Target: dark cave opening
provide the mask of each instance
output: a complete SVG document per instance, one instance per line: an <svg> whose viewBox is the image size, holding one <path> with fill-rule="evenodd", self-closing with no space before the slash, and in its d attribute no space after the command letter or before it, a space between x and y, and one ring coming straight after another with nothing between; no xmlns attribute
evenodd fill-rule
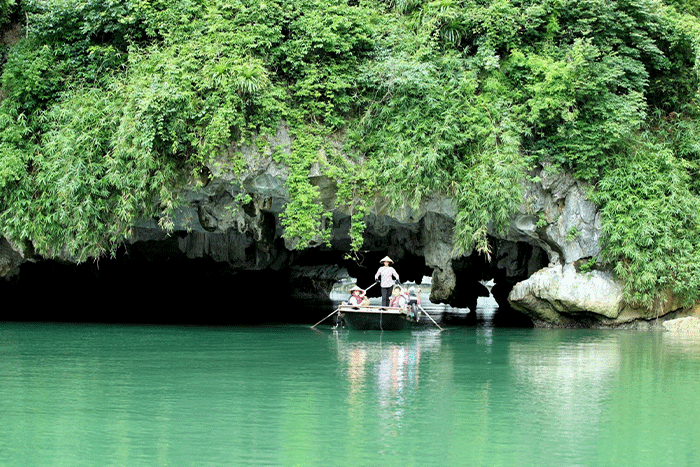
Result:
<svg viewBox="0 0 700 467"><path fill-rule="evenodd" d="M119 323L205 323L226 322L219 313L225 306L214 305L218 300L207 296L209 290L228 290L231 277L227 272L225 266L210 260L178 258L140 260L120 251L115 258L106 258L76 265L51 260L22 264L19 275L0 284L0 289L6 297L12 297L24 306L4 314L5 320Z"/></svg>
<svg viewBox="0 0 700 467"><path fill-rule="evenodd" d="M228 325L271 324L311 324L332 311L331 290L341 277L352 276L360 287L367 288L375 282L374 276L386 251L370 251L356 256L339 250L322 248L290 253L286 265L275 269L269 267L258 270L242 269L225 261L202 258L190 259L181 249L181 238L175 235L162 240L141 241L121 247L113 257L77 264L48 260L26 262L20 266L20 273L0 283L0 292L18 306L10 307L3 315L4 321L41 321L158 324ZM519 243L494 241L494 252L490 261L477 254L453 260L455 286L448 297L440 302L456 308L475 309L478 297L490 296L484 281L494 279L493 296L498 303L498 311L493 322L495 326L530 326L531 322L520 313L510 310L506 297L515 282L529 276L546 262L546 255L539 248ZM427 265L423 256L394 248L394 263L403 283L421 284L424 278L433 276L433 269ZM466 320L458 319L453 324L474 325L473 315ZM367 294L371 297L380 297L380 287L373 287Z"/></svg>

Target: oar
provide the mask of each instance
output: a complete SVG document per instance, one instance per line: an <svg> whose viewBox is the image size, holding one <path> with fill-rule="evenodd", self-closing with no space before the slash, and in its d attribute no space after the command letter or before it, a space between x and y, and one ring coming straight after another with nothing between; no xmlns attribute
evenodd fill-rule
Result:
<svg viewBox="0 0 700 467"><path fill-rule="evenodd" d="M330 317L335 314L339 312L339 308L338 308L330 314L324 318L323 319L312 326L311 327L312 329L316 327L316 326Z"/></svg>
<svg viewBox="0 0 700 467"><path fill-rule="evenodd" d="M440 327L430 315L419 305L417 305L432 322L442 331L444 331L444 329Z"/></svg>

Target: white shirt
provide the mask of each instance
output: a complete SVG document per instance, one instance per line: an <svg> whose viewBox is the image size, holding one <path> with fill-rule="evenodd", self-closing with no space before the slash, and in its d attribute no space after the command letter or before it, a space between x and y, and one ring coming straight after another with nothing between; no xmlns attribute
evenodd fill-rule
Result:
<svg viewBox="0 0 700 467"><path fill-rule="evenodd" d="M395 276L397 281L400 281L399 276L395 269L390 266L381 266L375 275L375 280L381 277L380 286L384 288L393 286L392 276Z"/></svg>

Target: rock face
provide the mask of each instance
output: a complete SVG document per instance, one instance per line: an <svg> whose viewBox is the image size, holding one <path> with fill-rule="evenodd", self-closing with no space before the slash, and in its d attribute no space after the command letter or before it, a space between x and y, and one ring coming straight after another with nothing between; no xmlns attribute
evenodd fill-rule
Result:
<svg viewBox="0 0 700 467"><path fill-rule="evenodd" d="M0 238L0 277L10 277L19 273L19 267L24 261L21 255L17 251L16 252L5 238Z"/></svg>
<svg viewBox="0 0 700 467"><path fill-rule="evenodd" d="M601 219L596 207L585 195L586 186L576 181L567 173L553 171L550 167L544 166L535 174L539 181L530 183L526 190L525 201L519 213L515 214L512 223L514 235L526 241L533 242L545 250L552 264L556 263L567 264L586 258L595 258L600 252Z"/></svg>
<svg viewBox="0 0 700 467"><path fill-rule="evenodd" d="M627 306L623 299L622 286L616 282L610 273L606 271L577 272L573 264L562 265L557 264L538 271L526 280L516 284L509 296L509 301L514 308L532 317L536 325L545 327L554 326L570 327L615 326L639 319L653 319L655 314L645 309L637 309ZM665 310L660 314L664 314L673 310Z"/></svg>
<svg viewBox="0 0 700 467"><path fill-rule="evenodd" d="M617 281L610 271L597 270L596 258L600 252L601 220L596 207L585 195L587 187L565 173L554 173L545 166L539 173L539 182L530 185L526 200L539 215L515 214L513 222L513 230L523 237L528 237L548 254L549 264L515 285L507 298L513 308L530 317L536 326L549 327L616 327L639 321L648 321L681 309L676 298L670 297L658 309L652 310L630 306L623 298L622 284Z"/></svg>
<svg viewBox="0 0 700 467"><path fill-rule="evenodd" d="M284 238L279 216L289 198L286 183L288 170L272 158L273 153L291 151L291 140L283 125L262 152L257 146L230 147L208 165L211 176L203 188L186 192L184 204L175 219L176 246L183 256L192 260L204 258L226 265L231 274L242 272L275 274L275 281L287 283L289 295L305 298L327 296L334 282L347 272L364 288L371 284L380 258L387 254L393 258L403 281L420 281L424 275L432 275L431 301L475 309L477 297L489 294L480 281L492 279L496 282L492 292L500 307L499 315L522 319L526 315L536 326L613 326L651 317L647 311L633 309L624 304L620 286L608 271L581 272L582 263L592 270L600 250L601 219L597 209L586 197L586 186L564 173L541 166L528 183L523 204L513 215L510 229L504 236L491 232L492 260L488 261L476 253L461 257L454 253L453 232L457 212L450 198L440 197L425 201L418 209L389 210L387 202L378 195L366 220L367 226L362 254L348 260L350 217L341 209L333 209L336 189L334 182L317 167L312 168L308 176L319 191L319 202L333 211L331 247L321 244L303 251L294 250L294 239ZM132 244L146 252L167 238L153 221L144 221L135 226ZM0 245L0 275L7 277L17 274L19 266L26 260L4 240ZM242 174L229 164L232 154L242 153L248 165ZM674 310L673 303L656 314Z"/></svg>
<svg viewBox="0 0 700 467"><path fill-rule="evenodd" d="M700 334L700 317L694 316L689 316L687 317L679 318L666 321L662 324L664 330L675 334L697 338Z"/></svg>

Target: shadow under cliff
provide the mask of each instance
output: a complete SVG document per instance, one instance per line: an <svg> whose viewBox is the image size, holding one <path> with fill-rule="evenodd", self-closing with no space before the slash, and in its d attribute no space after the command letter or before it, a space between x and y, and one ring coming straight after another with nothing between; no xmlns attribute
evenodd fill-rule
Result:
<svg viewBox="0 0 700 467"><path fill-rule="evenodd" d="M0 318L4 321L32 321L199 325L313 324L334 310L329 294L340 277L353 277L361 288L367 288L374 283L374 275L386 250L383 243L365 254L363 259L351 258L339 248L320 248L297 252L287 252L284 261L258 264L259 254L249 254L244 264L198 257L192 258L182 248L176 235L165 239L135 242L118 249L114 257L78 264L39 259L21 264L20 273L0 282L0 291L8 304ZM494 261L488 262L474 254L453 262L455 283L451 292L435 302L472 311L467 315L447 316L453 326L476 326L474 312L478 298L489 296L489 292L482 284L484 280L495 279L496 285L492 291L499 308L491 323L498 327L528 327L532 324L527 317L510 309L507 300L508 293L517 279L528 275L540 265L542 255L521 246L496 244ZM434 273L422 255L400 250L397 265L403 283L412 282L420 285L421 279ZM372 287L369 297L379 297L380 287Z"/></svg>
<svg viewBox="0 0 700 467"><path fill-rule="evenodd" d="M331 306L330 300L310 300L292 299L289 280L285 273L264 271L232 272L227 265L208 260L170 259L166 261L127 262L122 258L76 265L50 261L23 264L19 275L9 280L0 281L0 291L9 303L15 303L3 311L1 319L5 321L38 321L149 324L182 324L217 325L288 323L307 323Z"/></svg>

